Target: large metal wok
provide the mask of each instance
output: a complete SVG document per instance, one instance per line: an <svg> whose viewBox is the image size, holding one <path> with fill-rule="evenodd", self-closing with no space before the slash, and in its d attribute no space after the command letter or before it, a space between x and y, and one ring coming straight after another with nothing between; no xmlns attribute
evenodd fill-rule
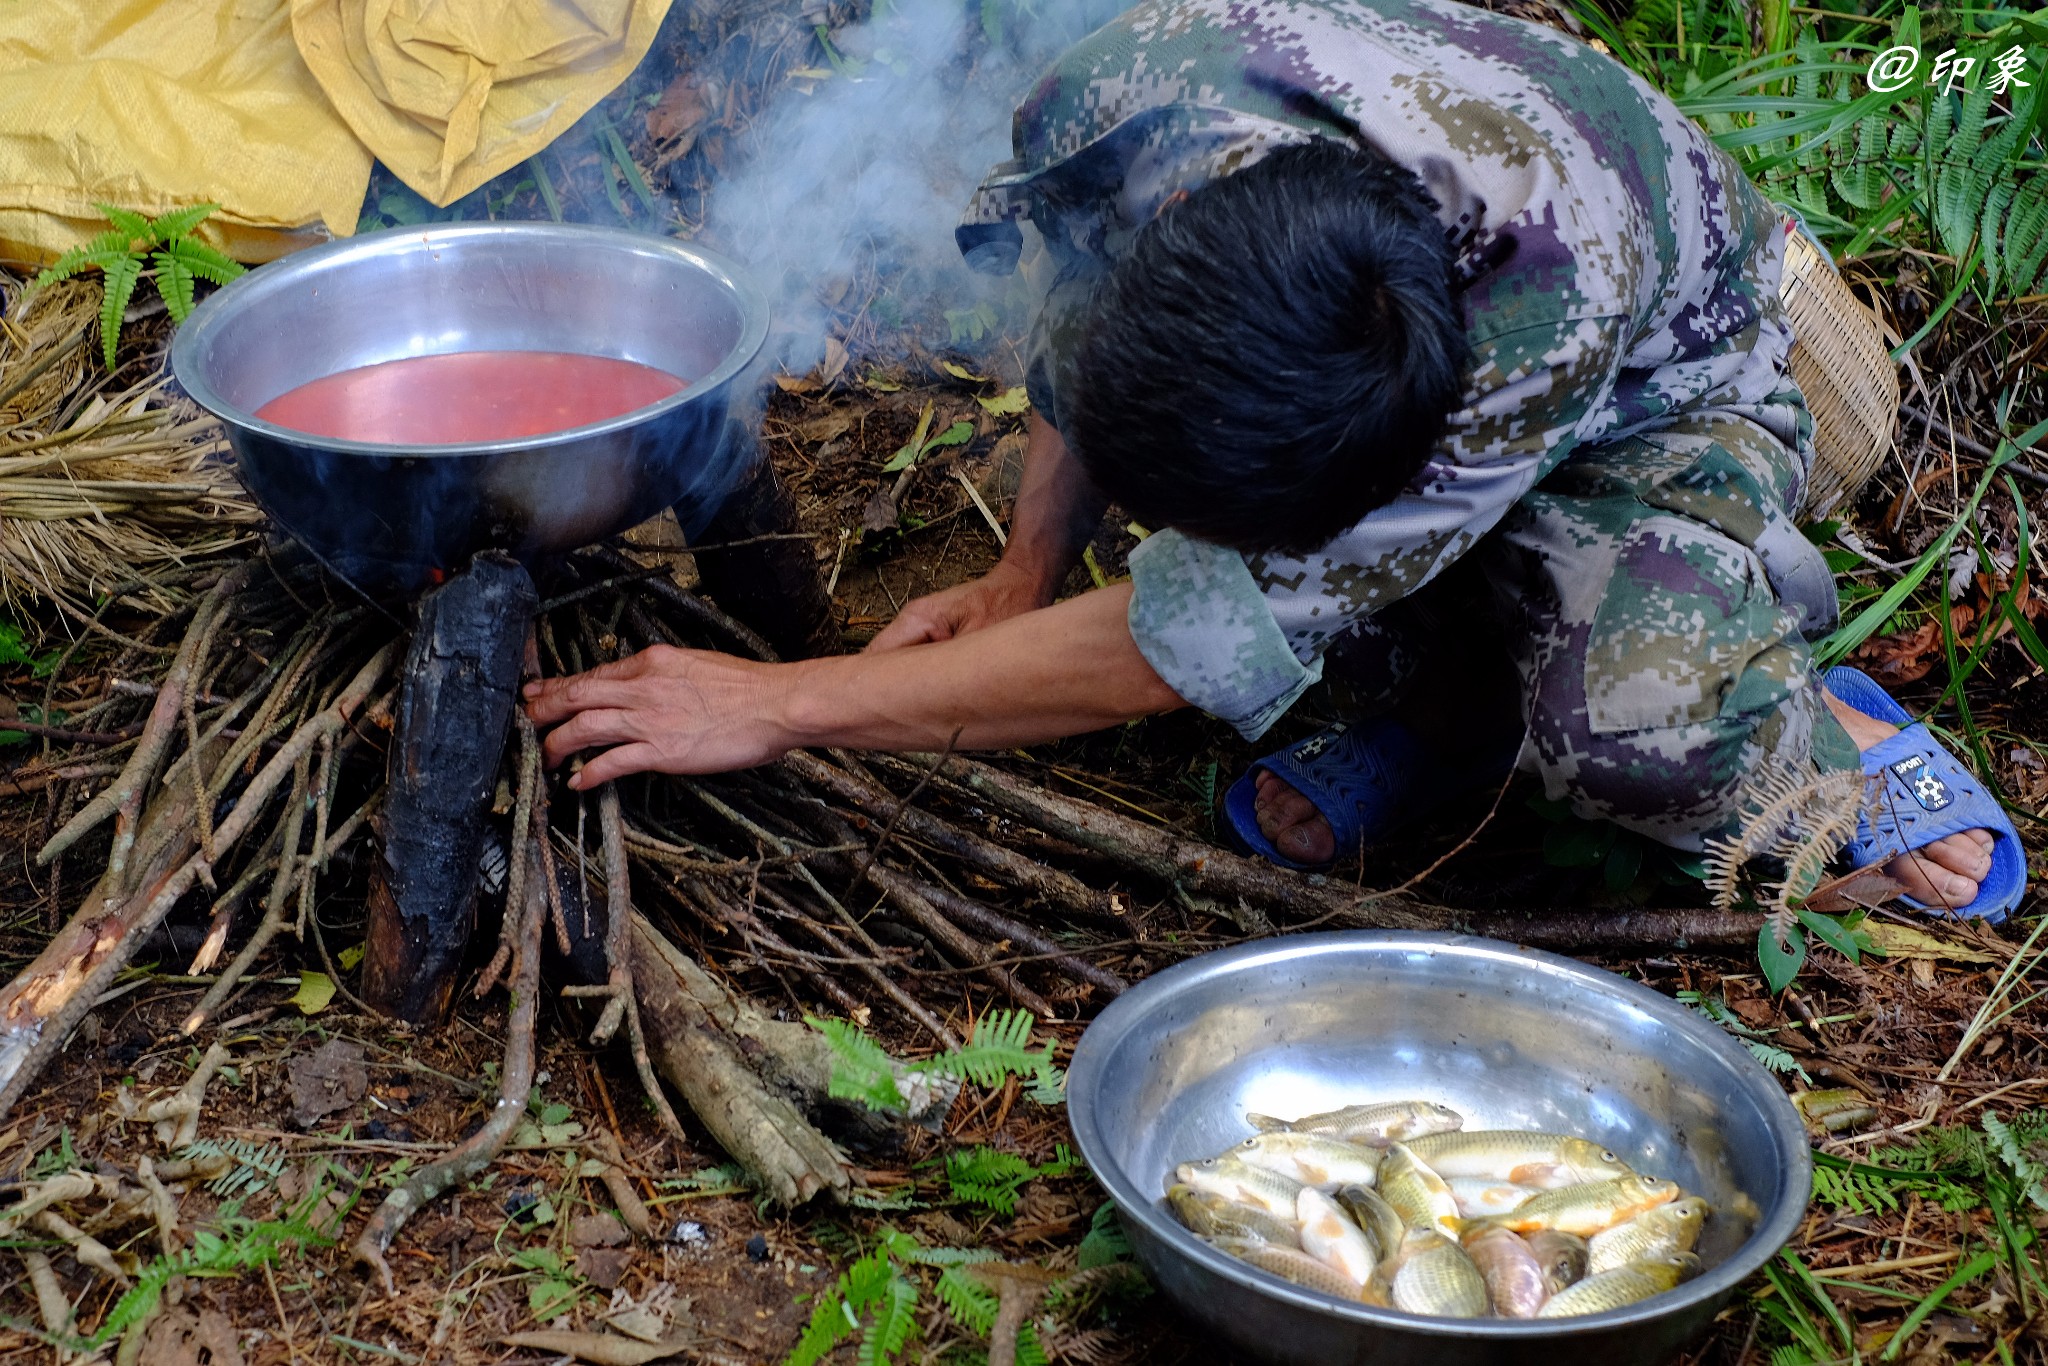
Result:
<svg viewBox="0 0 2048 1366"><path fill-rule="evenodd" d="M527 559L591 543L673 505L688 529L713 513L754 449L729 422L735 381L755 358L766 334L767 308L762 295L720 256L676 242L614 229L564 224L456 223L375 233L306 251L249 273L201 302L172 344L172 372L191 397L223 421L246 488L275 520L334 568L365 588L408 591L460 567L479 549L502 548ZM413 448L312 436L257 418L254 411L289 389L341 371L401 358L466 351L569 352L636 361L686 379L681 393L622 416L538 437Z"/></svg>

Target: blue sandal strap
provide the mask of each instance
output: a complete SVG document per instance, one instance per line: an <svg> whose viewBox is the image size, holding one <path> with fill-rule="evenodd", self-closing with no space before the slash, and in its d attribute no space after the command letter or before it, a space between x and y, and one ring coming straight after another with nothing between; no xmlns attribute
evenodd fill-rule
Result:
<svg viewBox="0 0 2048 1366"><path fill-rule="evenodd" d="M1411 729L1392 719L1379 718L1355 723L1341 723L1257 761L1225 794L1224 812L1235 837L1244 848L1283 867L1317 872L1332 864L1305 864L1282 855L1259 829L1256 810L1257 773L1268 770L1306 796L1331 827L1339 855L1357 852L1364 844L1380 840L1396 826L1421 817L1480 782L1505 776L1519 749L1488 751L1478 762L1447 764L1428 752Z"/></svg>
<svg viewBox="0 0 2048 1366"><path fill-rule="evenodd" d="M2016 830L1996 798L1957 757L1865 675L1853 669L1836 668L1823 678L1830 692L1855 709L1903 729L1862 753L1862 767L1878 783L1874 807L1864 815L1846 851L1857 867L1870 866L1952 835L1981 827L1993 835L1991 865L1973 902L1961 907L1931 907L1907 897L1919 909L1944 911L1957 917L2001 921L2022 900L2027 878L2025 855Z"/></svg>

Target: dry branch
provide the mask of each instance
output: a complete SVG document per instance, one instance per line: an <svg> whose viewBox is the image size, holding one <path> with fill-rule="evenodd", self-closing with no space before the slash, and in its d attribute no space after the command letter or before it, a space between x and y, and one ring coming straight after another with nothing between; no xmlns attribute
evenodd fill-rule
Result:
<svg viewBox="0 0 2048 1366"><path fill-rule="evenodd" d="M640 916L633 917L633 981L654 1062L719 1144L761 1180L763 1188L779 1205L797 1206L824 1190L840 1196L852 1185L852 1169L839 1149L815 1129L789 1100L773 1091L752 1068L738 1041L719 1022L738 1019L736 999ZM758 1045L767 1037L756 1022L745 1036ZM814 1071L816 1063L797 1060L792 1066ZM814 1047L809 1041L791 1040L806 1052Z"/></svg>

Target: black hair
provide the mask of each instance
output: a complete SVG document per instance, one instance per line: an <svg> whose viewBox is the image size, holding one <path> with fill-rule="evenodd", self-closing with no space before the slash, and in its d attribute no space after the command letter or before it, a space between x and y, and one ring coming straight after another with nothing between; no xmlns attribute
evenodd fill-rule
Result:
<svg viewBox="0 0 2048 1366"><path fill-rule="evenodd" d="M1451 279L1453 255L1431 197L1415 175L1370 151L1319 139L1279 149L1169 205L1141 231L1092 299L1059 412L1066 439L1098 486L1139 520L1248 552L1313 550L1394 498L1421 468L1466 387L1469 349Z"/></svg>

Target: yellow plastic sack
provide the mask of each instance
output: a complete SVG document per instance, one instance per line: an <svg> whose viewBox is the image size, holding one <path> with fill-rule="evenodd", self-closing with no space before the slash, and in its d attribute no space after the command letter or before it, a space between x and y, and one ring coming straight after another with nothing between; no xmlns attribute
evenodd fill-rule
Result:
<svg viewBox="0 0 2048 1366"><path fill-rule="evenodd" d="M223 206L201 232L212 244L243 260L265 260L329 234L353 232L369 177L371 154L326 99L294 47L288 0L19 0L0 5L0 252L23 261L46 259L108 227L92 205L101 201L153 215L209 200Z"/></svg>
<svg viewBox="0 0 2048 1366"><path fill-rule="evenodd" d="M426 200L444 206L542 149L627 77L651 44L670 0L291 0L292 21L300 52L339 113L383 163Z"/></svg>

